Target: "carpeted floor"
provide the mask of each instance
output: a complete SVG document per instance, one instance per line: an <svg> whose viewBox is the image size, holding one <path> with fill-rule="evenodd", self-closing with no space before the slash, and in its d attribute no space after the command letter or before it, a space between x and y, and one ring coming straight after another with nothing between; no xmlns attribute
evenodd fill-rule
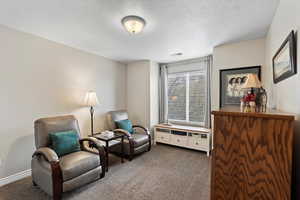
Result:
<svg viewBox="0 0 300 200"><path fill-rule="evenodd" d="M104 178L95 182L63 195L63 199L70 200L161 200L209 200L210 170L210 159L206 157L205 153L179 148L163 145L156 145L152 150L137 157L131 162L127 161L121 165L119 157L110 156L111 159L109 171ZM0 200L45 200L52 199L48 196L37 187L32 186L31 178L29 177L0 188Z"/></svg>

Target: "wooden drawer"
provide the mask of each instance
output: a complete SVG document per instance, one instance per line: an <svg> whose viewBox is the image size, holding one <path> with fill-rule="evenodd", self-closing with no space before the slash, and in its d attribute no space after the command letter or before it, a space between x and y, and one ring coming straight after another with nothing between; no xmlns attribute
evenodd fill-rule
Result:
<svg viewBox="0 0 300 200"><path fill-rule="evenodd" d="M189 137L189 145L196 147L201 146L203 146L208 147L209 145L209 139L210 139L208 134L193 134L193 135Z"/></svg>
<svg viewBox="0 0 300 200"><path fill-rule="evenodd" d="M155 135L155 138L156 142L169 143L170 143L171 135L171 134L163 132L159 132L157 131Z"/></svg>
<svg viewBox="0 0 300 200"><path fill-rule="evenodd" d="M199 138L191 137L188 138L188 143L189 147L194 149L201 150L208 150L209 148L208 139L202 140L204 139Z"/></svg>
<svg viewBox="0 0 300 200"><path fill-rule="evenodd" d="M171 143L174 145L186 147L188 146L187 138L188 140L187 136L172 135L171 138Z"/></svg>

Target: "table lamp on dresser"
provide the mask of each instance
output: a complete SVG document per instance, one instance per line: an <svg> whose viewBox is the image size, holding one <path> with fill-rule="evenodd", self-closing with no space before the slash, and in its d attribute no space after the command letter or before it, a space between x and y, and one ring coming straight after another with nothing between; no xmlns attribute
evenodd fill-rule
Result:
<svg viewBox="0 0 300 200"><path fill-rule="evenodd" d="M98 99L96 93L97 92L92 91L88 91L86 95L85 102L86 106L90 107L91 121L91 135L93 136L94 133L93 128L94 111L94 107L98 105L99 104Z"/></svg>
<svg viewBox="0 0 300 200"><path fill-rule="evenodd" d="M262 86L262 85L257 75L255 74L248 74L247 79L245 83L242 87L242 88L247 89L252 89L250 90L251 94L254 94L254 88L261 88Z"/></svg>
<svg viewBox="0 0 300 200"><path fill-rule="evenodd" d="M247 93L243 100L244 102L252 104L254 106L255 106L256 111L265 111L266 109L267 99L267 95L266 91L262 86L261 82L256 74L249 74L245 83L242 87L244 89L250 89ZM254 88L257 89L255 93L254 91Z"/></svg>

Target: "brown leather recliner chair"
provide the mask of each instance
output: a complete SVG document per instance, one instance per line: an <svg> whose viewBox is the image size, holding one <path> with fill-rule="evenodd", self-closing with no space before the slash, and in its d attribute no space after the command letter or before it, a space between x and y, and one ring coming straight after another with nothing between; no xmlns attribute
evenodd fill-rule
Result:
<svg viewBox="0 0 300 200"><path fill-rule="evenodd" d="M123 134L126 136L124 140L124 154L129 157L130 162L132 160L133 156L146 151L150 151L151 149L151 135L148 129L142 126L138 125L133 125L134 133L130 133L125 130L121 129L117 129L116 125L116 121L124 120L128 119L128 114L126 110L120 110L116 111L112 111L108 113L108 121L110 130L115 131L113 132ZM109 149L110 152L114 152L118 154L121 154L121 146L119 145L115 145Z"/></svg>
<svg viewBox="0 0 300 200"><path fill-rule="evenodd" d="M88 183L99 179L105 176L105 155L104 148L97 139L91 137L80 139L80 141L81 151L68 154L61 157L58 157L55 151L50 148L51 144L49 137L49 133L72 130L76 130L80 138L80 132L78 122L74 116L62 116L58 117L46 118L39 119L34 122L34 129L36 150L33 155L31 164L32 168L32 176L33 184L38 186L56 200L61 199L62 192L69 191ZM98 150L99 154L93 153L86 148L84 141L92 145Z"/></svg>

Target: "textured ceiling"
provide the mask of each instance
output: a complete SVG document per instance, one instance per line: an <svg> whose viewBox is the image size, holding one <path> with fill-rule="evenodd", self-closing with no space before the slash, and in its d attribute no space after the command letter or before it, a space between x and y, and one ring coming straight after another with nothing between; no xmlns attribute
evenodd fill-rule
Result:
<svg viewBox="0 0 300 200"><path fill-rule="evenodd" d="M0 0L0 24L49 39L70 46L116 60L126 62L136 60L148 59L160 62L166 62L202 56L211 53L214 46L230 42L259 38L265 35L271 22L279 0L20 0ZM127 15L137 15L142 17L146 20L147 24L142 34L136 35L131 35L123 29L120 20ZM170 56L171 53L183 52L183 56Z"/></svg>

